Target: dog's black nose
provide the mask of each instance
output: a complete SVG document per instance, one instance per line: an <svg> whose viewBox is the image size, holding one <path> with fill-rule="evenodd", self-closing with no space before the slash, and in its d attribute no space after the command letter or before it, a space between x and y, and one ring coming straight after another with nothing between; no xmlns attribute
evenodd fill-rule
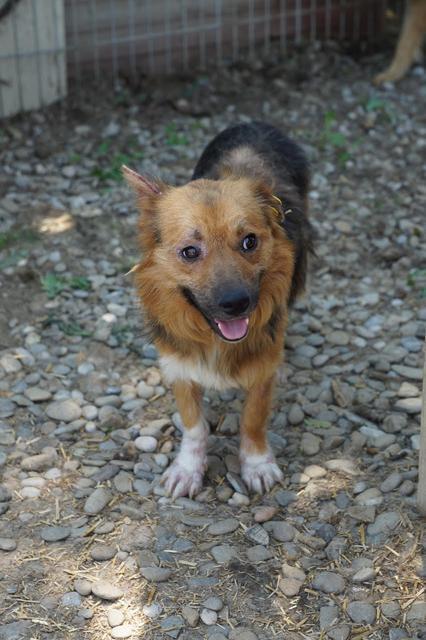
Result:
<svg viewBox="0 0 426 640"><path fill-rule="evenodd" d="M238 316L244 313L248 308L250 304L250 298L246 290L240 289L232 289L222 293L218 301L218 306L230 316Z"/></svg>

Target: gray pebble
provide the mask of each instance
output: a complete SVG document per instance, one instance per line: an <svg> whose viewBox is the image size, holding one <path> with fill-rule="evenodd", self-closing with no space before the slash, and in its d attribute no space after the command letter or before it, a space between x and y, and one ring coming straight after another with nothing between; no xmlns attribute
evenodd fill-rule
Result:
<svg viewBox="0 0 426 640"><path fill-rule="evenodd" d="M96 596L102 599L110 601L114 601L122 597L124 594L123 590L118 587L114 585L109 581L100 580L92 584L92 593Z"/></svg>
<svg viewBox="0 0 426 640"><path fill-rule="evenodd" d="M201 603L205 608L210 609L214 611L220 611L223 607L223 602L221 598L217 596L211 596Z"/></svg>
<svg viewBox="0 0 426 640"><path fill-rule="evenodd" d="M211 548L210 552L212 555L216 563L221 564L226 564L230 562L236 558L236 549L229 545L225 544L223 545L219 545Z"/></svg>
<svg viewBox="0 0 426 640"><path fill-rule="evenodd" d="M74 591L72 592L68 592L63 595L61 601L63 606L70 607L77 607L81 605L81 595Z"/></svg>
<svg viewBox="0 0 426 640"><path fill-rule="evenodd" d="M111 638L118 639L125 639L130 637L133 636L135 630L133 626L129 624L124 624L126 625L115 626L117 627L112 628L111 633L110 631Z"/></svg>
<svg viewBox="0 0 426 640"><path fill-rule="evenodd" d="M211 535L222 535L234 532L239 526L239 522L234 518L229 518L222 520L218 520L217 522L210 524L207 529L207 533Z"/></svg>
<svg viewBox="0 0 426 640"><path fill-rule="evenodd" d="M79 579L75 580L73 585L76 592L77 591L80 595L84 596L88 596L92 591L92 582L86 579L82 578L83 579Z"/></svg>
<svg viewBox="0 0 426 640"><path fill-rule="evenodd" d="M109 609L107 613L107 617L108 623L111 627L116 627L123 624L125 618L123 612L117 609Z"/></svg>
<svg viewBox="0 0 426 640"><path fill-rule="evenodd" d="M208 608L203 608L200 614L200 617L203 623L209 626L215 624L216 624L218 616L217 615L216 611L212 610Z"/></svg>
<svg viewBox="0 0 426 640"><path fill-rule="evenodd" d="M13 551L17 548L17 544L15 540L10 538L5 538L1 537L0 540L0 551L9 552Z"/></svg>
<svg viewBox="0 0 426 640"><path fill-rule="evenodd" d="M90 555L93 560L98 561L107 561L113 558L116 554L117 550L114 546L99 543L92 546L90 550Z"/></svg>
<svg viewBox="0 0 426 640"><path fill-rule="evenodd" d="M385 493L392 491L398 487L402 482L403 479L401 474L397 472L393 472L382 482L380 486L380 490Z"/></svg>
<svg viewBox="0 0 426 640"><path fill-rule="evenodd" d="M184 606L182 610L182 614L184 618L189 625L189 626L193 628L193 627L197 626L199 619L199 614L198 610L191 606L187 605L185 606Z"/></svg>
<svg viewBox="0 0 426 640"><path fill-rule="evenodd" d="M345 588L345 582L341 575L332 572L324 571L316 575L313 580L312 587L317 590L321 591L325 593L341 593Z"/></svg>
<svg viewBox="0 0 426 640"><path fill-rule="evenodd" d="M74 401L70 399L65 399L67 400L57 401L50 404L46 407L46 412L47 416L56 421L71 422L80 418L82 411L80 406Z"/></svg>
<svg viewBox="0 0 426 640"><path fill-rule="evenodd" d="M110 491L102 487L99 487L93 491L86 501L84 508L85 512L90 515L96 515L102 511L111 499L112 495Z"/></svg>
<svg viewBox="0 0 426 640"><path fill-rule="evenodd" d="M167 580L171 577L172 573L171 569L158 567L141 567L140 571L143 577L150 582L163 582Z"/></svg>
<svg viewBox="0 0 426 640"><path fill-rule="evenodd" d="M347 613L353 622L357 624L373 624L376 618L376 611L374 606L368 603L359 601L353 601L348 604L347 609Z"/></svg>
<svg viewBox="0 0 426 640"><path fill-rule="evenodd" d="M42 528L40 534L42 539L47 542L55 542L64 540L69 537L71 531L71 527L54 526Z"/></svg>

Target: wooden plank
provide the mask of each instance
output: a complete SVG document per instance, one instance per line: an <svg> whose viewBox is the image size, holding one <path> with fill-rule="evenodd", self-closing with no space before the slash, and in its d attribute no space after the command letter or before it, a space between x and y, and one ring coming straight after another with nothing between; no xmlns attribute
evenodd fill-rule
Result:
<svg viewBox="0 0 426 640"><path fill-rule="evenodd" d="M66 74L64 12L63 0L21 0L0 23L0 116L12 115L20 111L32 109L47 105L66 95Z"/></svg>

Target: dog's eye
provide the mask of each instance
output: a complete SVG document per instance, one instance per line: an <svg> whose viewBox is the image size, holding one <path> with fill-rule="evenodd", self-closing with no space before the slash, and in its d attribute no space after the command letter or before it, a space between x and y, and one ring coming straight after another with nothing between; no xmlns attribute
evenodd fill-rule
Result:
<svg viewBox="0 0 426 640"><path fill-rule="evenodd" d="M241 247L244 252L249 252L254 250L257 246L257 239L255 234L249 234L245 237L244 237L241 243Z"/></svg>
<svg viewBox="0 0 426 640"><path fill-rule="evenodd" d="M200 249L194 246L188 246L183 248L180 252L181 257L188 261L193 261L197 259L200 255L201 253Z"/></svg>

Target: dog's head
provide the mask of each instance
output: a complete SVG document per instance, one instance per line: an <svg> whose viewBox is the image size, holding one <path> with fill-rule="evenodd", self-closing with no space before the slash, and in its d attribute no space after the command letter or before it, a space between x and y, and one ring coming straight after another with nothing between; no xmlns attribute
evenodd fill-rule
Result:
<svg viewBox="0 0 426 640"><path fill-rule="evenodd" d="M124 169L124 175L138 196L140 212L140 239L144 255L138 278L143 301L149 313L171 333L183 333L182 324L186 321L188 335L206 337L213 332L223 340L229 342L239 342L246 337L251 327L267 322L277 304L281 304L290 289L294 258L292 248L280 224L282 213L280 202L265 185L247 178L229 178L218 181L199 179L177 188L149 181L128 169ZM274 276L277 272L277 260L280 274L285 271L287 276L274 286Z"/></svg>

